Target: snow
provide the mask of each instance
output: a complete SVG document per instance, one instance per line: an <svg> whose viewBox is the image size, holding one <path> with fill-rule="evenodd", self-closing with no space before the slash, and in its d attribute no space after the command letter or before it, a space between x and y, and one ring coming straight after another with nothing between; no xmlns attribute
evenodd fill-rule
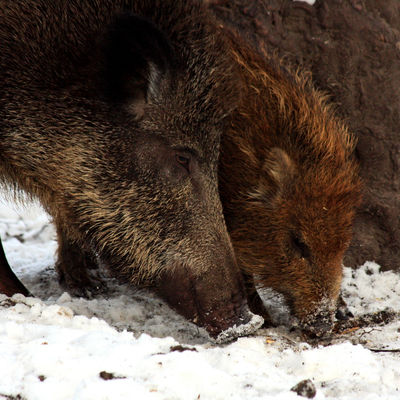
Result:
<svg viewBox="0 0 400 400"><path fill-rule="evenodd" d="M295 1L301 1L307 3L311 5L314 5L315 1L316 0L292 0Z"/></svg>
<svg viewBox="0 0 400 400"><path fill-rule="evenodd" d="M235 338L243 336L247 336L257 331L263 324L265 320L261 316L250 313L251 317L249 321L245 324L240 324L238 327L236 324L221 332L214 341L220 344L228 342Z"/></svg>
<svg viewBox="0 0 400 400"><path fill-rule="evenodd" d="M15 272L36 297L30 299L18 294L10 298L0 294L0 399L52 400L71 399L77 400L138 399L202 400L233 399L296 399L301 398L290 389L302 380L310 379L316 387L316 399L400 399L400 352L375 352L369 349L400 349L400 318L384 326L370 326L336 338L333 344L327 346L307 344L298 332L291 332L285 325L272 329L260 329L256 335L240 338L231 344L219 345L209 340L204 330L198 328L175 313L161 300L149 292L122 285L106 276L107 292L90 299L75 298L64 292L57 282L54 266L56 245L54 229L46 215L36 206L10 210L10 203L0 203L0 233L7 256ZM400 275L390 271L382 272L377 264L368 262L355 271L345 268L343 287L343 295L354 315L391 309L399 312L400 298ZM284 323L290 320L287 310L276 294L267 291L264 298L272 309L275 320Z"/></svg>

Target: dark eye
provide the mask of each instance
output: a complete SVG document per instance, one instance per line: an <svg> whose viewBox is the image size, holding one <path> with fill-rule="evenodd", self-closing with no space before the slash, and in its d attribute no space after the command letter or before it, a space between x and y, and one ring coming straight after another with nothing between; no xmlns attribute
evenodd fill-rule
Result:
<svg viewBox="0 0 400 400"><path fill-rule="evenodd" d="M300 257L305 258L309 258L311 254L309 247L307 245L302 238L298 235L292 232L291 237L291 243L294 249L299 255Z"/></svg>
<svg viewBox="0 0 400 400"><path fill-rule="evenodd" d="M183 154L176 153L175 157L178 164L185 168L188 173L190 172L190 157L186 155L181 155Z"/></svg>

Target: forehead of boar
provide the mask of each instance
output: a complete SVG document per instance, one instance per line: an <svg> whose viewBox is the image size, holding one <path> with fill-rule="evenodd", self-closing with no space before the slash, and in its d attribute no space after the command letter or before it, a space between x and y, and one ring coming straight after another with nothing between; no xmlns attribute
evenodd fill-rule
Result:
<svg viewBox="0 0 400 400"><path fill-rule="evenodd" d="M199 24L193 33L188 25L191 18L201 21L201 9L192 9L188 6L186 11L198 11L198 15L186 15L183 22L174 22L179 26L171 25L170 19L156 26L153 22L129 13L117 18L105 36L103 51L106 59L103 72L106 100L112 108L114 140L107 151L106 164L103 169L96 167L103 180L107 175L110 179L105 188L118 215L119 235L125 235L123 243L134 243L138 251L125 250L125 262L131 274L131 265L135 266L135 278L154 277L166 264L195 266L194 275L209 267L216 260L214 255L220 253L234 263L232 253L223 218L217 188L217 166L219 150L220 132L226 116L233 106L232 95L233 86L227 82L227 60L218 54L222 43L214 39L215 32L207 25ZM177 38L179 28L188 30L187 35ZM96 235L104 233L96 227ZM162 28L168 29L165 34Z"/></svg>
<svg viewBox="0 0 400 400"><path fill-rule="evenodd" d="M246 273L254 276L256 283L263 287L271 287L284 294L292 310L304 325L310 325L322 320L330 321L334 314L342 277L342 258L350 240L354 212L359 200L359 181L356 166L352 158L354 143L346 128L334 115L321 94L313 89L303 75L297 74L290 75L278 65L266 61L244 46L241 50L234 47L234 57L241 71L243 83L243 100L232 118L231 126L223 136L221 145L220 190L226 221L236 253L239 265Z"/></svg>

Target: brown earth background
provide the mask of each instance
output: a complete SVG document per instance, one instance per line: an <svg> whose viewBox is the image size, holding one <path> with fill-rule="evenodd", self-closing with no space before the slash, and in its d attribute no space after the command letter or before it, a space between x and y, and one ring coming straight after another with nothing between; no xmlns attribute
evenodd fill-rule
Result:
<svg viewBox="0 0 400 400"><path fill-rule="evenodd" d="M337 112L347 123L358 139L356 154L361 166L361 176L364 184L363 201L355 221L353 240L345 258L345 265L355 267L368 260L378 262L384 270L393 269L400 270L400 0L317 0L313 6L301 1L280 0L205 0L221 22L235 28L256 47L267 54L275 54L284 59L284 64L305 69L311 72L315 86L329 94L332 100L337 106Z"/></svg>

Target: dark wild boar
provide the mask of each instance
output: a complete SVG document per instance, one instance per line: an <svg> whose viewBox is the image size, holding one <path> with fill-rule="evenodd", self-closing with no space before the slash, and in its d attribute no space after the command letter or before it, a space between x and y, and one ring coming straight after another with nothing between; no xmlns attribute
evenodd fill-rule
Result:
<svg viewBox="0 0 400 400"><path fill-rule="evenodd" d="M215 336L235 324L244 325L250 319L243 285L223 218L217 183L217 167L221 129L234 104L230 62L223 54L226 47L210 17L198 2L175 1L81 0L0 0L0 180L17 191L21 190L38 199L52 217L57 229L59 245L57 267L61 280L72 290L79 291L90 286L87 270L99 263L106 265L119 276L125 277L134 284L154 284L171 306ZM18 292L28 293L11 271L3 254L1 254L0 291L9 295Z"/></svg>
<svg viewBox="0 0 400 400"><path fill-rule="evenodd" d="M277 63L260 55L234 36L230 46L235 61L240 71L242 100L221 140L220 191L226 221L239 265L247 278L249 301L254 310L262 311L262 303L253 285L272 288L284 295L292 311L304 329L312 334L320 335L330 330L336 310L342 278L342 259L351 237L353 216L359 200L360 185L357 167L353 159L354 140L342 122L338 119L322 94L312 88L308 79L301 73L290 74Z"/></svg>

